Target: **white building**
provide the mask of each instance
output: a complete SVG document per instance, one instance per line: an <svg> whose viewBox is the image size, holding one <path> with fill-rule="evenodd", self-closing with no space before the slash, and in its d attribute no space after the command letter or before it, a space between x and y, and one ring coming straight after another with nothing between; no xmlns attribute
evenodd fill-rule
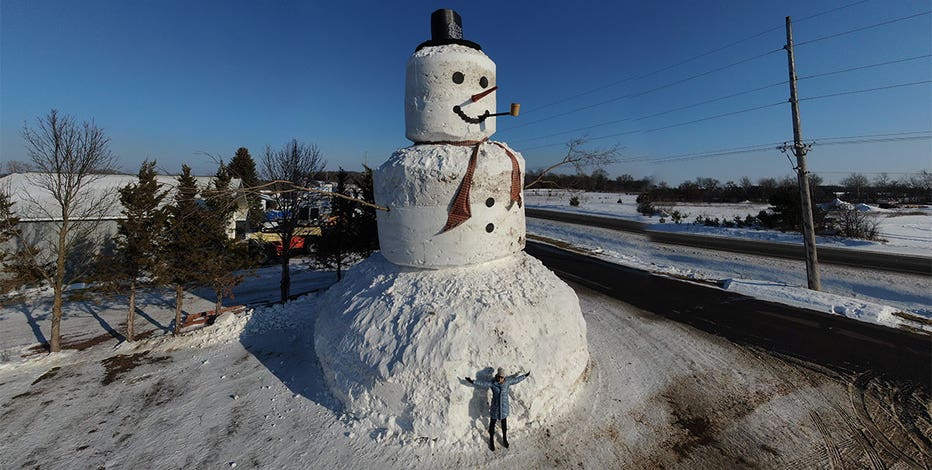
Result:
<svg viewBox="0 0 932 470"><path fill-rule="evenodd" d="M124 208L120 203L118 190L126 185L138 182L138 175L108 175L91 176L81 199L74 202L76 209L72 212L77 215L69 220L77 226L84 225L84 235L89 237L84 246L96 250L110 242L117 232L117 221L125 218L122 212ZM0 178L0 190L10 195L15 215L20 219L20 227L26 239L42 248L50 239L57 225L62 222L60 209L53 194L39 184L40 178L46 175L39 173L14 173ZM227 234L231 239L236 237L237 222L245 223L248 207L244 195L237 196L237 209L227 223ZM169 193L162 203L170 204L176 190L177 176L158 175L157 180ZM207 189L214 177L195 177L199 189ZM242 188L240 179L233 179L230 187L235 190Z"/></svg>

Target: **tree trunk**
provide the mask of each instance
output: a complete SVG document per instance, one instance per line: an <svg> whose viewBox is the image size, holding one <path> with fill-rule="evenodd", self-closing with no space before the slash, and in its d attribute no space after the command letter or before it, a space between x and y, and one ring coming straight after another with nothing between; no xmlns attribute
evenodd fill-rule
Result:
<svg viewBox="0 0 932 470"><path fill-rule="evenodd" d="M54 353L61 351L60 332L60 326L62 314L62 287L56 276L55 281L53 281L54 297L51 328L50 343L50 352Z"/></svg>
<svg viewBox="0 0 932 470"><path fill-rule="evenodd" d="M62 317L63 303L63 295L66 260L66 249L68 229L68 217L65 215L59 232L56 262L56 270L53 277L52 284L54 295L52 322L50 342L50 353L61 352L61 342L60 325Z"/></svg>
<svg viewBox="0 0 932 470"><path fill-rule="evenodd" d="M215 317L219 316L221 312L222 308L222 300L223 296L222 294L222 290L217 290L216 293L215 315Z"/></svg>
<svg viewBox="0 0 932 470"><path fill-rule="evenodd" d="M285 248L283 243L283 251L281 257L281 281L280 285L281 297L280 301L283 305L288 301L290 293L290 257L289 250Z"/></svg>
<svg viewBox="0 0 932 470"><path fill-rule="evenodd" d="M134 323L136 300L136 282L132 281L130 284L129 305L126 323L126 340L130 342L134 341Z"/></svg>
<svg viewBox="0 0 932 470"><path fill-rule="evenodd" d="M180 332L183 300L183 289L180 284L176 284L175 289L175 320L173 334L177 335Z"/></svg>

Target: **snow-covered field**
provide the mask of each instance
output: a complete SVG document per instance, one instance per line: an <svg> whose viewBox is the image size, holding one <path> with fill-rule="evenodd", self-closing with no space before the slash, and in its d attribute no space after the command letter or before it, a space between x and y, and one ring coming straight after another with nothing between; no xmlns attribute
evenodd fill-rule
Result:
<svg viewBox="0 0 932 470"><path fill-rule="evenodd" d="M313 294L283 306L261 307L239 317L228 314L214 325L178 338L160 335L131 344L97 345L89 349L0 364L0 468L435 468L622 468L738 468L858 468L877 464L891 468L919 467L930 458L918 443L929 440L928 392L896 389L874 376L842 377L719 338L584 290L579 291L593 361L578 399L561 418L543 422L509 421L511 448L490 452L484 443L485 429L473 427L465 440L445 443L368 428L344 413L326 389L313 344L317 299ZM513 388L513 412L524 401L520 384ZM454 376L469 372L450 370Z"/></svg>
<svg viewBox="0 0 932 470"><path fill-rule="evenodd" d="M527 207L622 218L651 224L650 229L657 230L687 232L721 236L783 242L802 243L801 235L770 230L761 230L734 228L708 227L691 223L699 216L724 220L732 220L736 217L755 216L770 205L752 203L730 204L691 204L679 203L668 206L687 215L683 223L675 224L668 220L660 224L660 217L648 217L637 213L636 194L573 192L565 190L554 190L540 189L526 191ZM845 239L833 237L817 237L817 245L849 247L865 250L932 256L932 207L913 209L883 209L872 206L859 207L878 221L883 242ZM570 196L579 197L580 205L575 207L569 205Z"/></svg>
<svg viewBox="0 0 932 470"><path fill-rule="evenodd" d="M692 279L716 282L724 288L756 298L820 311L887 326L932 332L932 280L927 276L872 271L832 265L821 265L822 292L808 291L804 262L651 243L646 237L604 229L537 219L527 219L529 238L573 248L612 262L657 273ZM636 213L635 196L603 193L579 193L580 207L569 206L567 192L540 190L528 194L529 207L620 217L650 223L650 229L689 231L714 235L752 238L774 241L801 241L798 235L762 230L714 228L688 224L660 224L657 217L649 218ZM925 209L927 215L883 216L885 236L901 244L894 246L873 242L820 239L817 243L877 250L886 250L928 256L932 251L932 211ZM728 218L754 214L766 206L748 204L717 204L709 205L675 206L675 209L709 217ZM900 234L893 238L890 233Z"/></svg>

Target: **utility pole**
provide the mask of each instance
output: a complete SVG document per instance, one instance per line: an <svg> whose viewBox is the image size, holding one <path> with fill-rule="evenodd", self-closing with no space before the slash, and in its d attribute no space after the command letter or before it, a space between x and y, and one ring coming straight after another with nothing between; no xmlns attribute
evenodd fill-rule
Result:
<svg viewBox="0 0 932 470"><path fill-rule="evenodd" d="M788 15L785 19L786 27L786 38L787 42L784 47L788 54L788 61L790 92L790 100L792 112L794 139L793 152L797 160L796 168L802 208L803 238L806 256L806 263L808 288L817 291L821 290L821 285L816 246L808 175L805 157L809 148L803 143L801 133L801 123L799 113L797 89L797 77L795 69L795 63L791 19Z"/></svg>

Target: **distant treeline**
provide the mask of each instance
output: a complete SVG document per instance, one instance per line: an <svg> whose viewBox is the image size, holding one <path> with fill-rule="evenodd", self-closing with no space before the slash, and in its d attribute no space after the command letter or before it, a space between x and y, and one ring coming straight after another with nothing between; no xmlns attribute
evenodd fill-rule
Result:
<svg viewBox="0 0 932 470"><path fill-rule="evenodd" d="M686 202L733 203L745 201L767 203L784 188L797 185L795 177L773 178L761 178L756 183L746 176L737 181L728 181L724 183L717 179L709 177L699 177L672 187L663 181L657 182L650 178L637 179L627 173L612 179L605 171L597 170L590 174L552 174L545 177L546 183L538 187L567 188L598 192L628 192L646 194L652 201ZM853 173L834 185L823 184L823 179L815 174L810 174L813 201L826 202L838 197L846 201L879 204L914 203L926 203L932 201L932 173L924 171L895 180L883 174L872 180L861 174ZM539 171L532 171L527 174L526 181L532 181L540 175Z"/></svg>

